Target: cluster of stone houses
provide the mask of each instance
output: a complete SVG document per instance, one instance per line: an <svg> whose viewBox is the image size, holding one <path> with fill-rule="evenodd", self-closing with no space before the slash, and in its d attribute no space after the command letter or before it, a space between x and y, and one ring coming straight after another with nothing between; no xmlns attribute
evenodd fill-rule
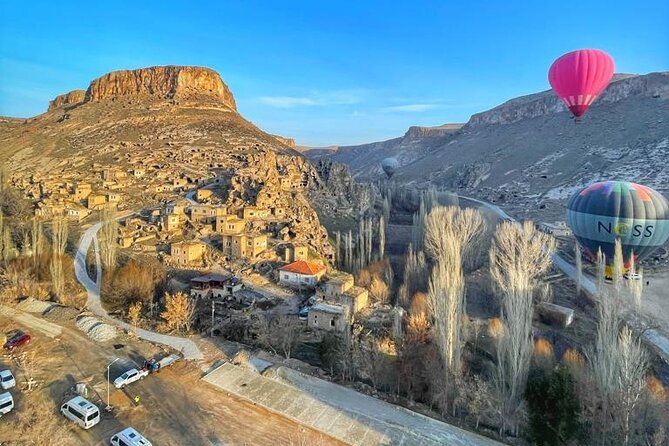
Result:
<svg viewBox="0 0 669 446"><path fill-rule="evenodd" d="M326 268L321 264L304 260L298 260L279 268L279 283L290 287L304 289L314 289L316 293L314 297L315 303L309 308L307 320L310 328L342 332L349 328L354 320L355 314L367 307L369 298L368 290L361 287L355 286L354 279L351 274L340 272L333 273L323 281L326 274Z"/></svg>

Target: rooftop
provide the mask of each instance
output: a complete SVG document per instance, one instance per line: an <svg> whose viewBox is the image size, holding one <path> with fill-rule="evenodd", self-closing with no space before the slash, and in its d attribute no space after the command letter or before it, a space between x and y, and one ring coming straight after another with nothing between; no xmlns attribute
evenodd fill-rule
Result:
<svg viewBox="0 0 669 446"><path fill-rule="evenodd" d="M191 282L203 283L216 282L223 282L228 280L232 277L225 275L212 273L191 279Z"/></svg>
<svg viewBox="0 0 669 446"><path fill-rule="evenodd" d="M295 273L307 275L315 275L325 271L326 267L320 264L306 261L297 261L279 268L281 272L282 271Z"/></svg>
<svg viewBox="0 0 669 446"><path fill-rule="evenodd" d="M342 306L322 303L316 303L311 307L310 311L319 311L327 313L336 314L344 314L344 309Z"/></svg>

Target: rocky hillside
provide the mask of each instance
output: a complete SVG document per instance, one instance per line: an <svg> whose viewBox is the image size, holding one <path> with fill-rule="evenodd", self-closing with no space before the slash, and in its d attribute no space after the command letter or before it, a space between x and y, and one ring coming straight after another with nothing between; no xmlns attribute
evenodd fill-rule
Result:
<svg viewBox="0 0 669 446"><path fill-rule="evenodd" d="M327 158L350 166L354 175L366 179L372 179L383 175L380 164L383 159L392 156L396 157L402 165L409 164L427 153L431 147L438 146L463 126L463 124L446 124L441 126L429 127L411 126L404 136L386 141L378 142L356 146L330 146L322 148L303 148L303 152L309 159L316 161L322 158Z"/></svg>
<svg viewBox="0 0 669 446"><path fill-rule="evenodd" d="M113 191L121 195L120 208L135 209L150 207L179 197L196 187L214 182L220 184L220 198L232 209L248 206L268 207L283 206L289 219L291 237L308 242L317 252L328 255L327 235L310 201L325 185L317 170L289 146L293 141L265 133L239 115L232 94L216 72L206 68L171 66L112 72L92 81L86 92L78 90L59 96L50 102L48 112L26 120L0 118L0 161L9 167L13 183L39 206L76 208L86 206L85 200L71 202L71 190L79 183L90 183L97 192Z"/></svg>
<svg viewBox="0 0 669 446"><path fill-rule="evenodd" d="M349 164L356 178L377 178L381 176L379 161L388 156L397 156L401 166L396 175L397 181L440 185L523 209L560 209L569 194L586 183L602 179L625 179L640 182L669 193L669 71L638 76L618 75L584 117L583 122L576 125L568 112L551 90L514 99L492 109L472 116L468 123L458 130L444 134L410 137L409 132L403 138L352 147L341 147L332 153L306 152L309 158L318 159L324 156Z"/></svg>

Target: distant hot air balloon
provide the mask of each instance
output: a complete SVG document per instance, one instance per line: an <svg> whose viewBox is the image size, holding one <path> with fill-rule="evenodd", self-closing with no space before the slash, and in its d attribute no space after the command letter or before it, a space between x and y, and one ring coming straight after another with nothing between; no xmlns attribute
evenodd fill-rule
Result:
<svg viewBox="0 0 669 446"><path fill-rule="evenodd" d="M605 181L593 184L580 190L568 201L567 221L575 236L587 256L595 260L600 249L605 256L607 266L607 275L610 276L610 266L613 262L616 239L621 239L625 268L629 268L632 255L635 261L644 259L669 239L669 202L658 192L646 186L624 181Z"/></svg>
<svg viewBox="0 0 669 446"><path fill-rule="evenodd" d="M548 78L551 86L556 93L564 102L571 112L575 115L577 122L602 91L606 88L613 76L614 70L614 63L612 58L605 52L595 49L583 49L567 53L555 60L549 69Z"/></svg>
<svg viewBox="0 0 669 446"><path fill-rule="evenodd" d="M390 157L382 160L381 165L381 166L383 170L390 179L394 174L399 166L399 163L396 158Z"/></svg>

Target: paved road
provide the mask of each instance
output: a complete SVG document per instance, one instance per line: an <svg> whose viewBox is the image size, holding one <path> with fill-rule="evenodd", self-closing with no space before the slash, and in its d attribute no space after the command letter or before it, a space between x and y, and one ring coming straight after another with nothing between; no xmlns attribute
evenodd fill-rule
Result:
<svg viewBox="0 0 669 446"><path fill-rule="evenodd" d="M636 318L627 321L632 327L640 331L645 339L656 348L665 361L669 363L669 340L664 334L657 330L652 328L648 328L643 322ZM557 254L553 254L553 261L554 265L575 282L577 275L576 267ZM470 197L460 196L463 200L474 202L492 211L502 219L518 222L515 218L511 217L499 207L481 200ZM598 293L598 285L585 273L581 275L581 288L591 296L596 297Z"/></svg>
<svg viewBox="0 0 669 446"><path fill-rule="evenodd" d="M86 307L96 315L126 330L130 329L129 324L111 317L103 307L100 298L100 288L102 273L99 244L96 236L102 224L98 223L86 230L82 236L79 245L74 261L74 266L76 278L86 290L88 295ZM178 350L182 353L185 359L202 359L203 355L195 343L189 339L161 334L138 328L137 335L141 338L151 342L163 344ZM96 280L91 279L86 268L86 259L92 243L93 243L96 260Z"/></svg>

